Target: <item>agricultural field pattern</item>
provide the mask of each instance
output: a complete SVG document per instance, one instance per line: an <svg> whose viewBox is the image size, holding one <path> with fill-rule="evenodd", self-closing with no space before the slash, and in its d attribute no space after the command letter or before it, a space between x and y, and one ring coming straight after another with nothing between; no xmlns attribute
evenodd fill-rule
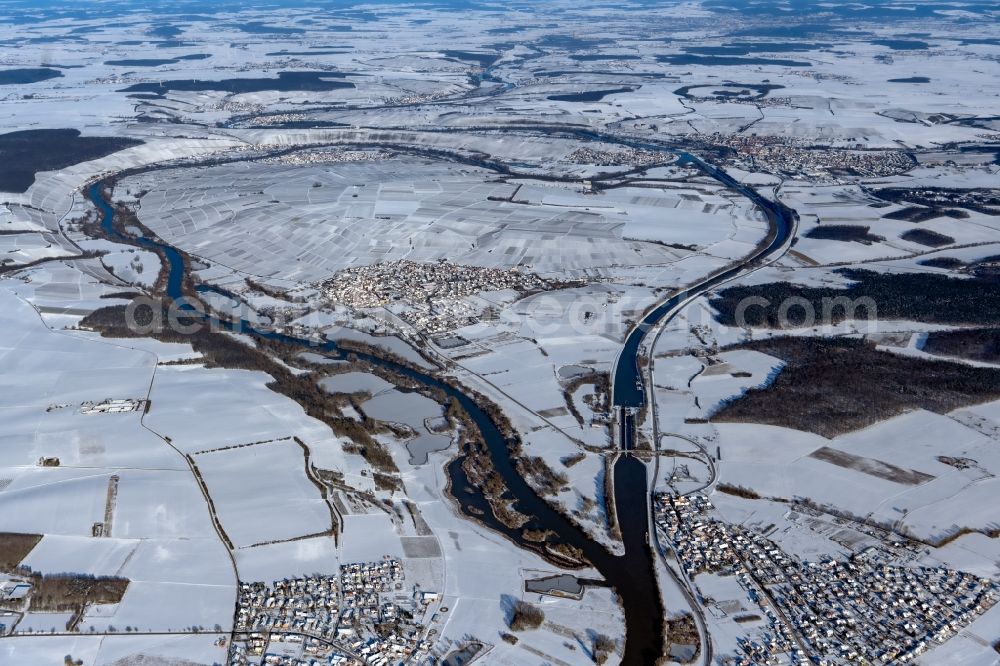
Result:
<svg viewBox="0 0 1000 666"><path fill-rule="evenodd" d="M502 0L353 3L110 0L77 4L0 0L0 666L776 665L985 666L1000 664L1000 8L978 0L881 0L871 3L710 0L518 3Z"/></svg>

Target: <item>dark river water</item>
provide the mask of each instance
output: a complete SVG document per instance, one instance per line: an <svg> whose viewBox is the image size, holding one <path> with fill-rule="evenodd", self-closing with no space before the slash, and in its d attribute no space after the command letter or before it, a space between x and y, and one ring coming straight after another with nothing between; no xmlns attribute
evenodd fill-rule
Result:
<svg viewBox="0 0 1000 666"><path fill-rule="evenodd" d="M662 653L664 612L654 571L654 556L649 544L648 484L646 463L628 453L634 448L635 424L630 414L622 417L619 439L623 452L612 469L616 513L625 555L614 555L539 496L519 474L510 455L509 443L486 412L464 392L428 374L389 360L350 350L359 359L390 370L424 386L438 389L459 402L481 431L495 470L504 480L516 510L530 518L522 528L511 529L496 519L485 496L466 476L459 457L447 466L452 492L464 515L506 536L525 549L537 550L538 545L522 539L522 529L547 530L555 534L555 541L577 547L620 597L626 626L624 664L653 664ZM704 291L736 275L741 270L778 250L787 240L793 228L793 212L735 180L725 172L683 151L679 156L678 164L692 164L722 184L742 194L764 210L772 229L764 243L742 263L713 276L689 291L676 293L649 312L627 337L616 366L613 390L615 407L640 407L643 402L643 390L637 361L640 344L648 331L688 297ZM113 207L104 199L101 182L90 186L89 195L102 213L102 226L108 237L124 242L133 241L162 255L168 268L166 295L182 304L183 286L186 278L183 257L175 247L147 237L126 238L113 227ZM348 353L331 341L318 342L258 328L248 320L233 324L212 319L214 325L324 353L335 358L346 358ZM664 151L668 149L659 144L606 136L587 130L574 130L569 134L585 140L610 141L642 150ZM190 306L181 306L196 314ZM497 168L483 163L484 168Z"/></svg>
<svg viewBox="0 0 1000 666"><path fill-rule="evenodd" d="M639 348L648 331L685 300L735 276L748 265L765 258L779 249L788 239L793 229L793 211L762 196L755 190L738 182L723 170L713 166L688 153L682 153L679 162L694 164L722 184L738 192L760 207L768 217L770 230L766 243L740 264L712 276L692 289L679 291L650 311L628 335L618 359L614 375L613 404L617 407L639 408L644 403L644 391L638 364ZM635 147L653 149L652 145L635 144ZM623 442L623 449L633 448L627 442Z"/></svg>
<svg viewBox="0 0 1000 666"><path fill-rule="evenodd" d="M512 529L498 521L482 492L466 476L459 457L447 466L452 492L464 515L506 536L525 549L537 550L537 544L522 539L522 529L547 530L555 534L555 541L577 547L621 598L626 628L623 664L652 664L662 655L664 611L654 571L654 555L649 544L648 484L646 463L628 453L634 448L635 424L631 415L623 416L619 436L623 453L612 468L616 514L625 555L614 555L539 496L517 472L507 441L488 414L464 392L428 374L389 360L350 350L359 359L390 370L427 387L439 389L459 402L481 431L495 469L504 480L516 510L530 518L522 528ZM690 291L676 293L648 313L626 339L616 367L613 389L615 407L640 407L644 399L638 362L639 347L646 333L687 297L700 293L736 275L743 268L772 254L786 242L793 228L793 212L735 180L725 172L683 151L679 156L678 164L693 164L725 186L738 192L763 209L772 228L764 244L741 264L713 276ZM125 242L133 241L150 250L158 251L168 264L167 297L181 302L186 276L182 254L173 246L145 237L126 238L113 227L113 207L103 198L102 183L93 184L88 193L102 214L102 226L108 237ZM245 319L235 324L211 320L217 326L325 353L338 359L348 355L331 341L318 342L258 328ZM569 134L585 140L609 141L645 150L663 151L668 149L658 144L606 136L587 130L573 130ZM197 314L189 305L184 308Z"/></svg>
<svg viewBox="0 0 1000 666"><path fill-rule="evenodd" d="M486 443L494 466L505 482L518 511L531 518L520 530L508 528L495 518L486 499L466 476L458 458L447 466L452 491L465 515L507 536L522 547L536 549L521 537L522 528L552 530L558 541L578 548L620 597L626 622L625 664L652 664L661 654L663 639L662 619L664 612L653 570L653 554L648 544L647 473L645 464L633 457L622 457L614 468L615 501L625 554L621 556L613 555L535 493L517 471L508 449L508 442L487 414L465 393L429 375L391 361L351 350L352 354L365 361L389 369L425 386L439 389L457 400L478 426ZM185 271L183 257L175 247L147 237L124 237L113 225L113 209L102 193L103 183L94 183L87 192L101 212L103 229L110 239L136 243L162 255L168 268L166 296L182 304ZM333 357L346 358L347 353L330 341L320 343L258 328L253 323L244 320L235 325L212 319L214 325L315 351L321 351ZM194 316L199 314L189 305L181 306Z"/></svg>

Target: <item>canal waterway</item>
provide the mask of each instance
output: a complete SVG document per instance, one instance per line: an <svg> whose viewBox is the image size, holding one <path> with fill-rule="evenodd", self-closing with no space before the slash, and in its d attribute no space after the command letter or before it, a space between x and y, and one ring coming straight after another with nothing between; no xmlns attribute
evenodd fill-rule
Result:
<svg viewBox="0 0 1000 666"><path fill-rule="evenodd" d="M507 536L522 547L537 550L537 545L523 540L522 529L552 531L557 541L577 548L618 594L624 610L626 628L624 664L653 664L661 654L663 641L663 608L653 570L653 555L648 541L647 487L646 466L636 458L623 458L614 468L615 501L625 555L614 555L537 494L520 475L511 456L508 441L485 411L469 396L457 388L430 375L390 360L359 352L342 350L332 341L318 342L264 329L251 321L228 322L211 319L214 326L280 342L341 359L350 354L374 365L383 367L430 388L438 389L458 401L478 427L487 446L493 466L504 481L517 511L529 517L529 522L520 529L511 529L495 518L489 503L477 487L467 477L458 458L447 465L451 488L463 514ZM90 185L88 195L100 211L102 229L109 239L125 243L135 243L161 255L168 269L165 294L193 317L209 318L189 304L183 296L186 278L184 256L173 245L143 236L125 236L114 226L114 209L105 197L103 182Z"/></svg>

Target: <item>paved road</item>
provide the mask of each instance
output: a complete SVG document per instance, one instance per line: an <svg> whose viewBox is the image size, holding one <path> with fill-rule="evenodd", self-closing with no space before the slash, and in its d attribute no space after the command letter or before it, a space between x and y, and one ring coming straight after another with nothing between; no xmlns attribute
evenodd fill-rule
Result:
<svg viewBox="0 0 1000 666"><path fill-rule="evenodd" d="M684 154L683 158L693 163L722 184L738 192L760 207L766 214L770 227L768 237L750 255L738 263L713 274L701 281L674 292L643 317L629 333L617 360L612 380L613 404L616 408L632 407L638 408L643 406L645 399L645 389L638 361L643 340L651 330L670 321L687 302L702 295L709 290L740 275L750 267L783 250L794 229L795 213L781 204L767 199L751 188L738 182L721 169L708 164L693 155Z"/></svg>

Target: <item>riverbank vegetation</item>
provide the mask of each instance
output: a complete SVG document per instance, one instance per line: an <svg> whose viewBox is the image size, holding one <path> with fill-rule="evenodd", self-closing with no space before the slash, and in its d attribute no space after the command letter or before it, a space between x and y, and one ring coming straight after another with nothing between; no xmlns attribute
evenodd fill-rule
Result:
<svg viewBox="0 0 1000 666"><path fill-rule="evenodd" d="M605 664L610 657L615 651L617 646L615 640L604 634L598 633L593 636L591 650L594 663L600 665Z"/></svg>
<svg viewBox="0 0 1000 666"><path fill-rule="evenodd" d="M697 658L701 650L699 635L695 621L690 613L684 613L666 621L665 639L668 646L693 646L694 648L681 663L693 663Z"/></svg>
<svg viewBox="0 0 1000 666"><path fill-rule="evenodd" d="M178 318L180 326L164 327L149 333L138 333L127 324L125 305L116 305L97 310L82 319L79 326L100 332L106 338L152 337L165 342L186 343L202 355L208 366L261 371L273 377L266 386L298 403L308 415L328 425L335 434L351 439L353 451L362 455L375 470L384 473L397 473L398 469L388 451L371 434L377 423L370 419L360 421L340 416L336 406L336 399L319 386L315 377L305 374L297 374L260 349L249 346L229 335L211 331L197 318L187 315ZM155 313L148 308L138 308L135 314L140 326L150 322ZM167 321L167 308L163 305L162 320ZM283 344L270 339L268 346Z"/></svg>
<svg viewBox="0 0 1000 666"><path fill-rule="evenodd" d="M522 600L515 601L512 611L509 625L512 630L517 631L523 631L540 627L544 621L545 616L543 611L535 606Z"/></svg>
<svg viewBox="0 0 1000 666"><path fill-rule="evenodd" d="M607 412L609 408L610 384L610 375L606 372L595 372L576 377L564 383L563 390L563 397L569 411L581 426L587 425L574 400L574 394L583 386L591 383L594 387L594 393L583 398L588 407L595 413L599 414Z"/></svg>

